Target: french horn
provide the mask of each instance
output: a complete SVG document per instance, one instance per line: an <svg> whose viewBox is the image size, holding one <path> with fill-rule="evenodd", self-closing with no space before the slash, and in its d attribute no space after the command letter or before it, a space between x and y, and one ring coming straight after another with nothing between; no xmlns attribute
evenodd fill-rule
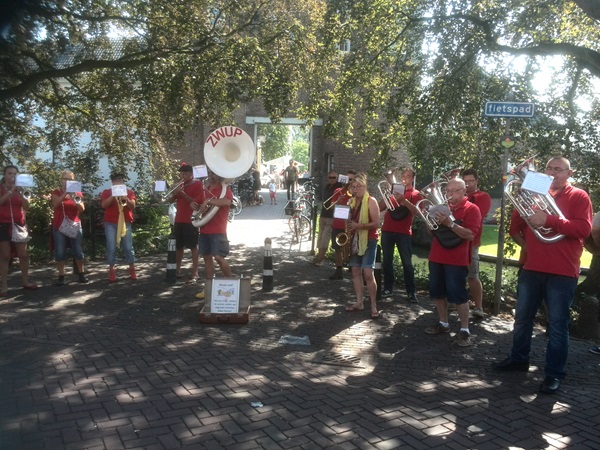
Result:
<svg viewBox="0 0 600 450"><path fill-rule="evenodd" d="M564 219L564 216L549 193L544 195L520 188L526 176L529 171L535 172L535 156L529 158L519 165L513 168L509 173L510 180L506 184L504 192L509 201L511 202L521 217L526 220L528 225L538 239L546 243L554 243L563 239L565 235L556 232L550 228L542 227L532 227L526 219L537 211L541 210L550 215L554 215Z"/></svg>
<svg viewBox="0 0 600 450"><path fill-rule="evenodd" d="M233 179L242 175L248 171L254 162L255 156L255 150L254 143L251 138L245 131L240 128L232 126L225 126L217 129L210 134L205 141L204 150L204 158L207 166L214 173L224 179ZM195 213L192 217L192 224L196 227L201 227L207 224L215 215L220 207L212 206L206 213ZM227 184L223 180L221 193L218 198L223 198L227 190Z"/></svg>

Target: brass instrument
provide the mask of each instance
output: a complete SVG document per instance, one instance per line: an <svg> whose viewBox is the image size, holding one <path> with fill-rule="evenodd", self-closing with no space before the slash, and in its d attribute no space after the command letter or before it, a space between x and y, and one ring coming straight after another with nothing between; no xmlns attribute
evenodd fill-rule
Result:
<svg viewBox="0 0 600 450"><path fill-rule="evenodd" d="M73 201L77 204L81 204L83 201L82 196L78 195L76 195L73 197Z"/></svg>
<svg viewBox="0 0 600 450"><path fill-rule="evenodd" d="M350 192L349 188L345 186L345 187L341 188L342 192L338 198L335 202L331 203L327 206L323 206L323 208L323 209L328 210L332 208L336 205L343 199L347 201L352 197L352 193ZM323 205L324 205L333 198L336 194L336 192L330 196L330 197L323 202Z"/></svg>
<svg viewBox="0 0 600 450"><path fill-rule="evenodd" d="M129 199L125 196L121 196L123 197L118 197L118 202L119 200L122 206L126 206L127 204L127 200Z"/></svg>
<svg viewBox="0 0 600 450"><path fill-rule="evenodd" d="M256 149L251 137L239 127L227 126L214 130L206 139L203 151L206 164L211 171L223 179L235 179L248 171L252 165L256 156ZM200 212L195 213L192 217L192 224L196 227L202 227L212 219L220 208L217 206L212 206L209 210L204 213ZM223 180L222 189L219 198L225 197L227 189L227 184Z"/></svg>
<svg viewBox="0 0 600 450"><path fill-rule="evenodd" d="M175 191L184 185L184 182L182 181L177 184L171 189L167 192L163 194L162 192L160 195L161 201L163 202L169 199Z"/></svg>
<svg viewBox="0 0 600 450"><path fill-rule="evenodd" d="M21 196L26 200L29 201L32 197L33 195L31 191L29 190L25 190L21 192Z"/></svg>
<svg viewBox="0 0 600 450"><path fill-rule="evenodd" d="M439 228L439 224L434 215L430 212L431 208L441 205L447 205L447 197L444 191L446 184L451 180L457 177L460 173L460 168L456 168L442 174L440 179L431 183L420 190L420 191L424 198L415 205L421 217L431 230L436 230ZM454 217L450 215L451 220L454 221Z"/></svg>
<svg viewBox="0 0 600 450"><path fill-rule="evenodd" d="M393 197L392 189L392 185L396 183L395 171L391 170L384 175L391 175L392 179L391 184L386 178L378 183L378 189L381 195L386 206L386 210L393 211L399 206Z"/></svg>
<svg viewBox="0 0 600 450"><path fill-rule="evenodd" d="M346 223L345 231L337 235L335 239L337 245L340 246L340 249L342 257L342 261L345 265L349 259L351 254L352 248L351 249L353 235L350 231L348 225L350 220L347 220Z"/></svg>
<svg viewBox="0 0 600 450"><path fill-rule="evenodd" d="M527 223L537 238L546 243L554 243L563 239L565 235L559 233L555 233L551 228L543 227L533 227L526 219L537 211L543 211L550 215L554 215L564 219L564 215L558 207L550 193L544 195L520 188L526 176L529 171L535 171L534 155L508 172L511 178L505 185L504 193L520 215Z"/></svg>

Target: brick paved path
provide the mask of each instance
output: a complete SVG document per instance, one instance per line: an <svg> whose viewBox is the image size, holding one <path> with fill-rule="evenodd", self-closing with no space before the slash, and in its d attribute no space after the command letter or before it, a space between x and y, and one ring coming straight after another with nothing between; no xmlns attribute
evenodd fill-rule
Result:
<svg viewBox="0 0 600 450"><path fill-rule="evenodd" d="M164 283L166 255L139 261L140 280L106 283L103 262L90 263L91 283L85 287L73 282L62 288L52 286L55 268L35 268L33 279L45 285L39 292L11 289L12 298L0 300L0 449L201 449L432 448L489 449L512 448L600 448L600 438L597 427L600 408L599 357L588 352L589 342L573 340L567 369L569 374L558 395L545 397L536 391L543 377L544 330L536 330L529 374L497 374L490 370L491 362L506 355L509 349L511 321L494 317L472 326L476 344L468 348L457 347L453 336L427 336L422 330L434 320L432 304L425 299L417 306L400 297L379 303L384 317L373 322L367 313L346 313L343 307L352 298L351 280L328 281L332 267L314 267L308 263L310 244L290 246L282 193L276 206L267 205L245 209L230 227L234 272L253 276L252 318L247 325L200 325L197 320L202 303L193 296L202 287ZM273 238L275 290L268 293L261 292L262 246L265 237ZM280 337L287 335L310 338L310 346L278 344ZM16 272L10 279L12 287L19 281ZM459 328L454 316L453 331Z"/></svg>

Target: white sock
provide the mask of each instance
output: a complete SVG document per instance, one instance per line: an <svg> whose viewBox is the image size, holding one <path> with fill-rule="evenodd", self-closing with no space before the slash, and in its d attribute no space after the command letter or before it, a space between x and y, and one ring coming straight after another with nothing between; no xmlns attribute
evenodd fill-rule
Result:
<svg viewBox="0 0 600 450"><path fill-rule="evenodd" d="M460 331L464 331L470 334L469 328L461 328Z"/></svg>
<svg viewBox="0 0 600 450"><path fill-rule="evenodd" d="M444 327L448 328L449 327L449 323L448 322L444 322L440 321L439 323Z"/></svg>

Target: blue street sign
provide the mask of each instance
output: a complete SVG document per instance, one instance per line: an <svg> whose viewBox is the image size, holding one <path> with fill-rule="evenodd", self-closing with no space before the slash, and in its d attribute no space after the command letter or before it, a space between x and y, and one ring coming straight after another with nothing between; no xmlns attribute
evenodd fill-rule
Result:
<svg viewBox="0 0 600 450"><path fill-rule="evenodd" d="M488 102L485 103L484 115L492 117L501 117L528 118L533 117L535 108L534 103L516 102Z"/></svg>

